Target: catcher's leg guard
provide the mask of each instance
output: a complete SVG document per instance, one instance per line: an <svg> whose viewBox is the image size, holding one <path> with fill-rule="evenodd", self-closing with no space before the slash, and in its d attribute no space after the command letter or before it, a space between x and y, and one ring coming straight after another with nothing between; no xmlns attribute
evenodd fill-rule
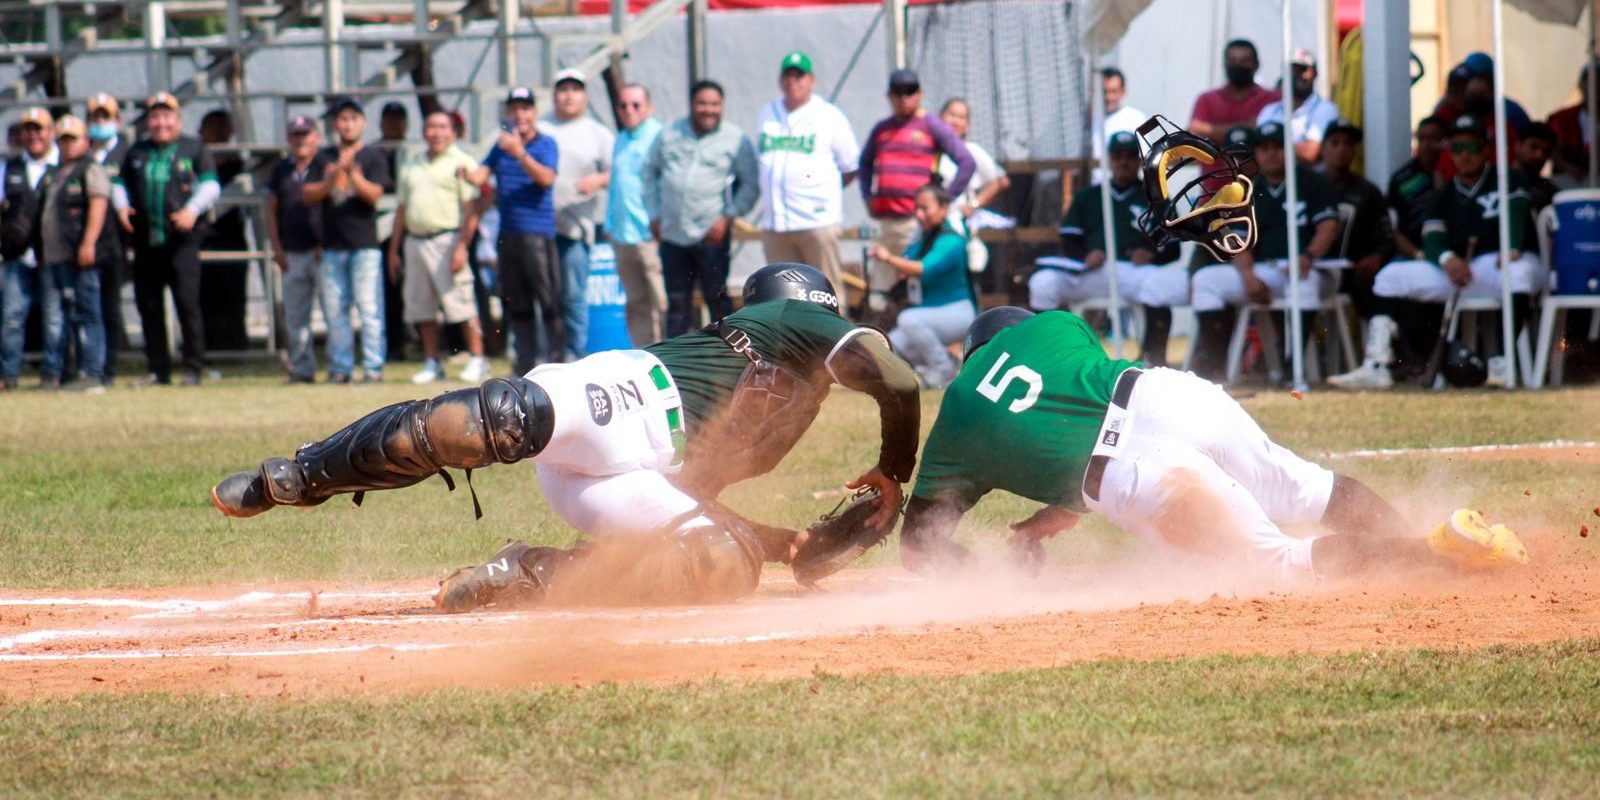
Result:
<svg viewBox="0 0 1600 800"><path fill-rule="evenodd" d="M578 550L572 562L562 568L547 591L548 600L556 604L658 605L727 602L753 592L758 585L764 551L760 538L743 519L710 505L682 515L664 528L658 537L609 537Z"/></svg>
<svg viewBox="0 0 1600 800"><path fill-rule="evenodd" d="M410 486L438 473L450 467L469 470L495 463L512 463L538 454L550 440L555 420L549 397L538 385L521 378L489 380L480 387L449 392L429 400L407 401L375 411L324 440L302 446L292 459L276 458L266 460L258 471L234 474L212 488L212 503L230 517L252 517L277 505L313 506L339 493L359 493Z"/></svg>
<svg viewBox="0 0 1600 800"><path fill-rule="evenodd" d="M530 605L543 601L556 573L575 558L577 551L543 547L532 547L519 541L510 541L483 565L458 568L441 581L435 599L436 606L448 613L464 613L489 604L510 607Z"/></svg>

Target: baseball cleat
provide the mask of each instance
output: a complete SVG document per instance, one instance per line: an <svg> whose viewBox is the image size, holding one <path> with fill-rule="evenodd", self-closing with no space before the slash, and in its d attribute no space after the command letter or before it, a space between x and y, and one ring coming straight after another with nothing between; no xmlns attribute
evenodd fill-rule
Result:
<svg viewBox="0 0 1600 800"><path fill-rule="evenodd" d="M1393 387L1393 379L1388 366L1371 362L1365 362L1353 370L1342 374L1331 376L1326 380L1328 384L1340 389L1356 391L1365 390L1386 390Z"/></svg>
<svg viewBox="0 0 1600 800"><path fill-rule="evenodd" d="M519 541L508 541L488 562L477 566L459 568L442 580L434 599L435 606L447 613L464 613L492 603L504 606L517 606L533 604L543 599L548 576L541 568L550 558L550 554L563 553L551 548L535 548ZM524 563L525 556L536 564L531 571Z"/></svg>
<svg viewBox="0 0 1600 800"><path fill-rule="evenodd" d="M260 470L234 474L215 485L211 491L211 503L225 515L234 518L249 518L270 509L276 504L267 493Z"/></svg>
<svg viewBox="0 0 1600 800"><path fill-rule="evenodd" d="M1428 537L1428 544L1435 553L1461 567L1469 569L1487 568L1506 562L1529 563L1529 555L1517 535L1504 525L1490 526L1479 511L1460 509L1453 513L1447 522L1437 527Z"/></svg>

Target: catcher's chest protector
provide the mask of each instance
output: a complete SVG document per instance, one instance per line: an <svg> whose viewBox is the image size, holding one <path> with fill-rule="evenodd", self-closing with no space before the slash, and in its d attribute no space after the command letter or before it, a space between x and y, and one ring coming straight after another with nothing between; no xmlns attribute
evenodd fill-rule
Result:
<svg viewBox="0 0 1600 800"><path fill-rule="evenodd" d="M825 374L819 379L810 379L789 368L762 358L748 347L747 338L744 348L734 347L752 360L741 376L726 407L705 422L688 439L684 465L676 481L691 495L701 500L713 500L726 485L771 471L789 452L817 417L831 383ZM725 340L744 335L724 325L720 331Z"/></svg>

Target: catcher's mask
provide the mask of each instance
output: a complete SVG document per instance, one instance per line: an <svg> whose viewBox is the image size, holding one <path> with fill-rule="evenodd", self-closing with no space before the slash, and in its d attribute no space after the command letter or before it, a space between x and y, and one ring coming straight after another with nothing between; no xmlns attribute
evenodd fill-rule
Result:
<svg viewBox="0 0 1600 800"><path fill-rule="evenodd" d="M1197 242L1219 260L1225 261L1253 247L1256 241L1253 183L1243 173L1243 165L1252 158L1241 148L1220 149L1209 140L1178 127L1159 114L1146 121L1137 131L1143 156L1143 182L1149 206L1139 219L1140 227L1158 248L1182 240Z"/></svg>

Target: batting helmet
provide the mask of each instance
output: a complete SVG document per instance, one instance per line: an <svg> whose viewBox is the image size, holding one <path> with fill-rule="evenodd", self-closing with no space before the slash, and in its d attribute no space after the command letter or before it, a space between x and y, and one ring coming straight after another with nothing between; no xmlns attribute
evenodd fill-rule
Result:
<svg viewBox="0 0 1600 800"><path fill-rule="evenodd" d="M1014 306L1001 306L980 313L969 326L964 342L964 357L970 358L975 351L1004 329L1014 326L1036 315L1032 311Z"/></svg>
<svg viewBox="0 0 1600 800"><path fill-rule="evenodd" d="M839 298L827 277L817 268L797 262L778 262L764 267L751 274L744 284L743 294L745 306L768 301L789 299L816 303L824 306L837 313L840 309Z"/></svg>
<svg viewBox="0 0 1600 800"><path fill-rule="evenodd" d="M1139 219L1140 227L1158 248L1182 240L1197 242L1222 262L1252 248L1256 241L1253 182L1243 173L1243 165L1251 159L1247 151L1237 146L1223 151L1210 141L1178 127L1158 114L1137 129L1143 154L1143 182L1149 206Z"/></svg>
<svg viewBox="0 0 1600 800"><path fill-rule="evenodd" d="M1483 385L1487 380L1488 372L1485 360L1468 346L1458 341L1450 341L1447 345L1445 358L1440 368L1441 373L1450 385L1461 388L1471 388Z"/></svg>

